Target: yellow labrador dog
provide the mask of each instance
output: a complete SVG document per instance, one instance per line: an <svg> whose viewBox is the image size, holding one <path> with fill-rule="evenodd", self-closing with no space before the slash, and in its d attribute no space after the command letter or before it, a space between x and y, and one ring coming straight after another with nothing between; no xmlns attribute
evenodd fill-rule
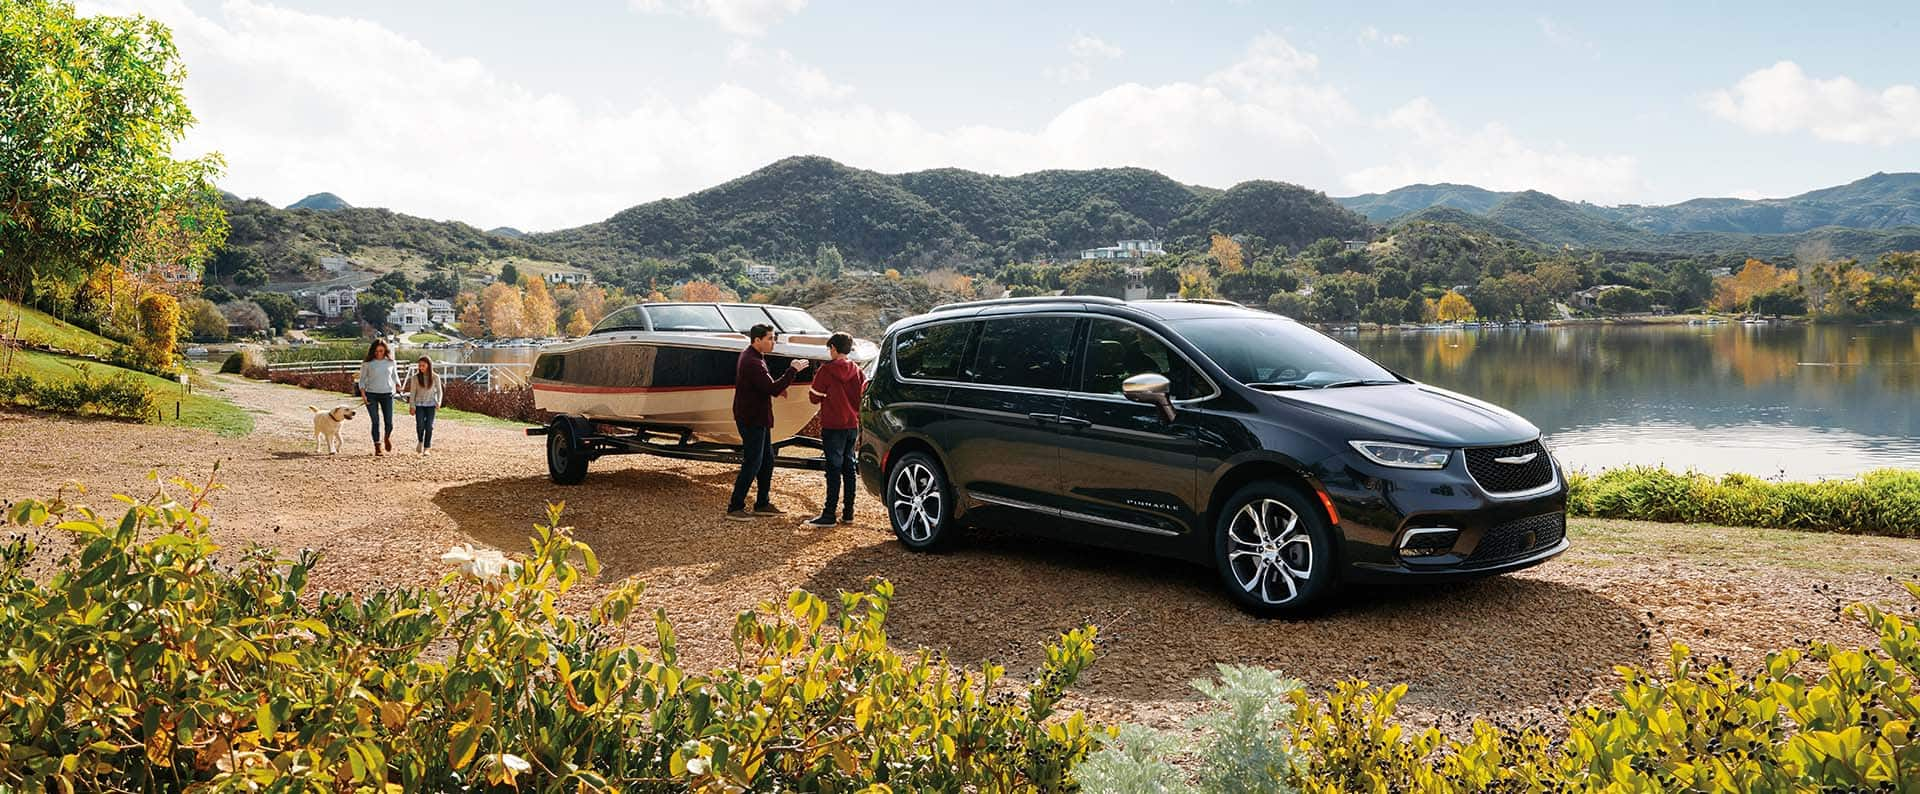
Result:
<svg viewBox="0 0 1920 794"><path fill-rule="evenodd" d="M339 430L342 422L352 419L357 415L353 407L338 407L322 412L311 406L307 406L314 413L313 424L313 433L316 444L316 452L324 451L328 454L337 454L341 445Z"/></svg>

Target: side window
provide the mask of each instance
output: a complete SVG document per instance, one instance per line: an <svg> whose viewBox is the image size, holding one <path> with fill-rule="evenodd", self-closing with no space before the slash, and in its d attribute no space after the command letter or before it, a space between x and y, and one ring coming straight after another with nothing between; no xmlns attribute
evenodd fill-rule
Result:
<svg viewBox="0 0 1920 794"><path fill-rule="evenodd" d="M533 374L534 378L546 380L561 380L564 376L564 356L559 354L545 354L537 357Z"/></svg>
<svg viewBox="0 0 1920 794"><path fill-rule="evenodd" d="M1200 396L1203 383L1186 361L1152 334L1137 326L1112 320L1097 319L1092 321L1087 340L1083 382L1079 391L1098 394L1121 394L1121 383L1127 378L1141 373L1154 373L1166 376L1170 382L1170 394L1176 401Z"/></svg>
<svg viewBox="0 0 1920 794"><path fill-rule="evenodd" d="M958 376L972 330L977 323L960 322L935 325L901 332L894 341L894 356L898 375L913 379L951 380Z"/></svg>
<svg viewBox="0 0 1920 794"><path fill-rule="evenodd" d="M1028 388L1066 389L1074 335L1077 319L1070 317L1009 317L986 320L968 378L975 383Z"/></svg>

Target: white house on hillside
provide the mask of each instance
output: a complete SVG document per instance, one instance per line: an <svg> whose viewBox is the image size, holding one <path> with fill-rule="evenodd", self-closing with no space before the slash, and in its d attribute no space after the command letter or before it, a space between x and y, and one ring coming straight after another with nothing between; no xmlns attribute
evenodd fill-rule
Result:
<svg viewBox="0 0 1920 794"><path fill-rule="evenodd" d="M1147 239L1145 240L1120 240L1117 245L1081 250L1081 260L1124 260L1141 259L1165 253L1160 241Z"/></svg>
<svg viewBox="0 0 1920 794"><path fill-rule="evenodd" d="M420 302L424 305L427 314L428 322L433 325L450 325L455 322L457 313L450 301L439 299L428 299Z"/></svg>
<svg viewBox="0 0 1920 794"><path fill-rule="evenodd" d="M546 281L551 285L567 284L572 285L589 284L594 283L591 274L577 271L553 271L546 274Z"/></svg>
<svg viewBox="0 0 1920 794"><path fill-rule="evenodd" d="M775 266L763 264L748 264L745 268L745 275L751 280L758 284L769 285L776 283L778 279L778 271Z"/></svg>
<svg viewBox="0 0 1920 794"><path fill-rule="evenodd" d="M316 309L322 317L330 321L336 320L344 316L351 317L357 309L357 290L351 287L342 286L322 290L315 295Z"/></svg>
<svg viewBox="0 0 1920 794"><path fill-rule="evenodd" d="M424 303L408 301L394 304L387 317L387 323L398 328L403 333L412 333L424 330L429 327L428 309Z"/></svg>

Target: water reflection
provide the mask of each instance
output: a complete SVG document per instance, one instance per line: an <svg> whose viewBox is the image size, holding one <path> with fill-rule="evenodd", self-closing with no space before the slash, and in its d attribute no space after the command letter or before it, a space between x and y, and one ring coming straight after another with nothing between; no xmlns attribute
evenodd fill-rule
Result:
<svg viewBox="0 0 1920 794"><path fill-rule="evenodd" d="M1564 462L1589 469L1631 463L1656 463L1717 473L1736 471L1799 478L1846 476L1877 467L1920 467L1920 412L1914 399L1920 390L1920 328L1897 326L1608 326L1366 334L1344 337L1350 344L1410 376L1511 407L1540 426Z"/></svg>

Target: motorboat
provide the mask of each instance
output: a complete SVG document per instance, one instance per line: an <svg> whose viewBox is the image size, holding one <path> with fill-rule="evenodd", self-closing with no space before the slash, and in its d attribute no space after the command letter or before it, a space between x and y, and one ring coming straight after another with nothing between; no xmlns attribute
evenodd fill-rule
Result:
<svg viewBox="0 0 1920 794"><path fill-rule="evenodd" d="M806 392L814 374L830 357L826 343L832 332L803 309L787 306L735 303L662 302L632 305L608 314L586 337L544 346L536 356L530 380L536 408L555 414L577 415L591 421L691 434L696 440L733 445L741 442L733 420L732 403L738 357L747 347L747 330L764 323L776 329L776 344L767 361L771 374L778 379L794 359L804 358L814 362L783 395L773 398L775 440L799 435L817 413ZM878 347L870 341L856 339L850 357L863 368L877 356Z"/></svg>

